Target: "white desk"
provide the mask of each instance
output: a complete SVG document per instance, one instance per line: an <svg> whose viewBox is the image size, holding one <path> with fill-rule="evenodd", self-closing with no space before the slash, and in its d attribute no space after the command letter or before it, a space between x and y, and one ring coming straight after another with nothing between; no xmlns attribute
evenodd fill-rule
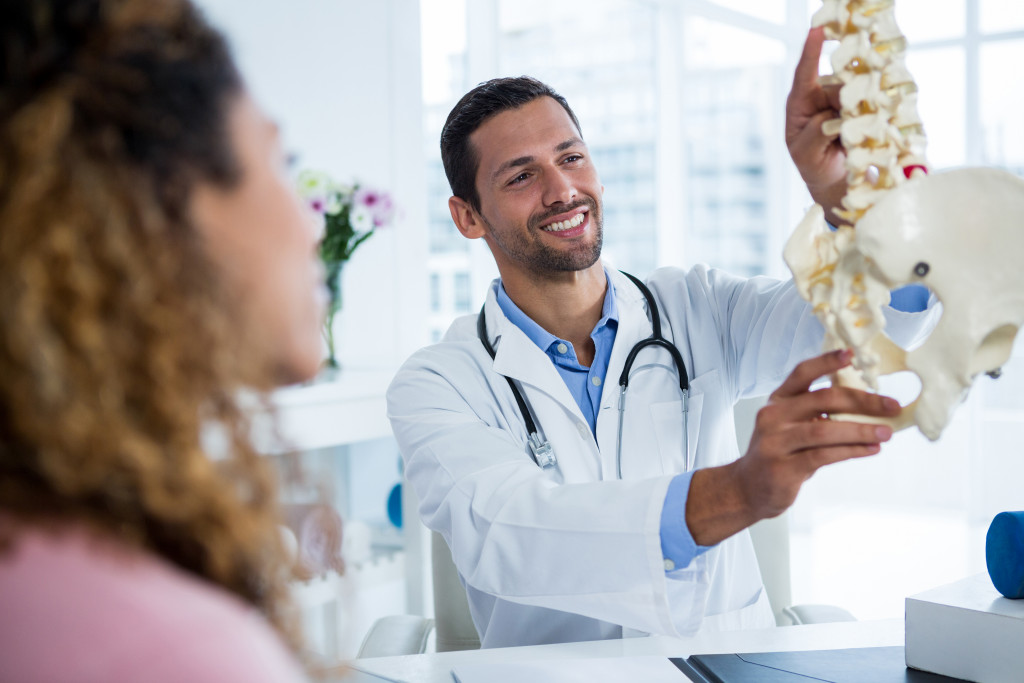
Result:
<svg viewBox="0 0 1024 683"><path fill-rule="evenodd" d="M675 639L661 636L641 638L431 654L356 660L352 664L355 669L388 679L408 683L452 683L451 670L455 664L473 661L521 661L525 659L559 659L659 655L670 657L685 657L691 654L811 650L865 647L900 646L904 644L904 623L902 619L870 621L783 627L768 630L731 632L696 636L690 639Z"/></svg>

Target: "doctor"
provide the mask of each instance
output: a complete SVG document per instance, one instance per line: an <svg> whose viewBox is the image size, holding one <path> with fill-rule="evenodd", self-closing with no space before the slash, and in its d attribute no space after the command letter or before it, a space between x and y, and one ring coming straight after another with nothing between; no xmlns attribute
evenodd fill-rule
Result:
<svg viewBox="0 0 1024 683"><path fill-rule="evenodd" d="M817 357L823 330L790 283L761 278L743 279L704 267L658 270L645 281L652 300L629 278L601 263L602 187L575 116L563 98L541 83L526 77L490 80L467 94L451 111L442 133L442 156L453 194L448 202L454 222L466 238L486 240L502 277L491 285L482 313L457 320L441 343L418 351L401 368L388 391L388 411L425 524L444 535L467 590L472 615L484 647L616 638L640 632L685 636L700 631L774 626L746 527L789 508L804 481L826 464L876 453L891 436L890 428L821 419L832 412L891 417L900 407L891 399L839 387L810 391L811 383L850 363L847 351ZM821 136L821 122L837 115L816 80L822 34L813 30L801 58L787 108L787 143L816 202L834 207L844 185L843 152L837 141ZM758 417L749 451L739 456L731 409L738 398L775 392ZM663 335L679 351L680 368L665 344L641 349L628 374L628 393L620 402L619 378L633 345L652 336L657 314ZM924 316L889 311L889 333L915 332ZM526 422L533 419L538 435L532 446Z"/></svg>

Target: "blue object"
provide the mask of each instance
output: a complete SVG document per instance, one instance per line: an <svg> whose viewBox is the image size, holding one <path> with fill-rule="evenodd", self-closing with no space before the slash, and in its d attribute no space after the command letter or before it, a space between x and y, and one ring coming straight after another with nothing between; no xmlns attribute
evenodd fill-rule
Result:
<svg viewBox="0 0 1024 683"><path fill-rule="evenodd" d="M390 522L398 529L402 529L402 486L399 482L390 491L387 502L387 515Z"/></svg>
<svg viewBox="0 0 1024 683"><path fill-rule="evenodd" d="M931 293L929 289L922 285L912 284L892 291L891 294L890 306L899 311L912 313L921 312L927 309Z"/></svg>
<svg viewBox="0 0 1024 683"><path fill-rule="evenodd" d="M1017 512L1000 512L993 520L989 528L986 539L986 561L989 574L996 589L1007 598L1016 599L1024 598L1024 511Z"/></svg>

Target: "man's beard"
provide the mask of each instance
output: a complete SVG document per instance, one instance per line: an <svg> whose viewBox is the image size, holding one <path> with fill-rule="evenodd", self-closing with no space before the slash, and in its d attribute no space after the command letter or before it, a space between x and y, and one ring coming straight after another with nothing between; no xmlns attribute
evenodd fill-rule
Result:
<svg viewBox="0 0 1024 683"><path fill-rule="evenodd" d="M574 272L587 269L596 263L600 257L603 243L603 223L600 209L595 201L589 198L584 198L567 207L561 207L556 211L530 219L527 234L517 231L503 235L494 230L491 224L485 217L481 216L490 236L501 250L510 258L539 274L554 272ZM571 211L582 206L589 207L588 218L595 233L594 241L570 250L554 249L542 244L540 240L531 239L542 223L557 215Z"/></svg>

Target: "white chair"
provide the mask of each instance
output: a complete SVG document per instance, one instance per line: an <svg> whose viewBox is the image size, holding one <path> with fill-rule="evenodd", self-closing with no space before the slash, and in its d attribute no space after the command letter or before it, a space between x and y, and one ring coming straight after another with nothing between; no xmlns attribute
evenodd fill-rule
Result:
<svg viewBox="0 0 1024 683"><path fill-rule="evenodd" d="M856 621L855 616L839 606L814 604L792 605L789 517L788 511L777 517L763 520L750 527L750 533L766 592L776 620L778 626L806 624ZM765 397L739 401L734 410L738 445L741 453L745 452L749 445L757 412L767 402Z"/></svg>
<svg viewBox="0 0 1024 683"><path fill-rule="evenodd" d="M413 615L392 615L378 619L364 638L356 658L378 657L400 654L416 654L425 652L431 630L435 636L435 648L437 652L459 651L480 648L480 640L470 614L466 592L460 580L447 544L440 533L431 532L431 553L433 596L435 620Z"/></svg>
<svg viewBox="0 0 1024 683"><path fill-rule="evenodd" d="M857 620L850 612L838 606L814 604L792 605L789 529L788 512L774 518L763 520L750 527L750 533L766 592L778 626L851 621Z"/></svg>
<svg viewBox="0 0 1024 683"><path fill-rule="evenodd" d="M414 615L390 615L376 620L367 633L358 651L357 658L366 658L425 653L430 634L434 627L434 623L432 619Z"/></svg>
<svg viewBox="0 0 1024 683"><path fill-rule="evenodd" d="M479 649L480 643L478 633L470 615L467 594L460 580L449 549L442 535L436 532L431 532L431 546L433 581L433 596L436 624L436 651L441 652Z"/></svg>

